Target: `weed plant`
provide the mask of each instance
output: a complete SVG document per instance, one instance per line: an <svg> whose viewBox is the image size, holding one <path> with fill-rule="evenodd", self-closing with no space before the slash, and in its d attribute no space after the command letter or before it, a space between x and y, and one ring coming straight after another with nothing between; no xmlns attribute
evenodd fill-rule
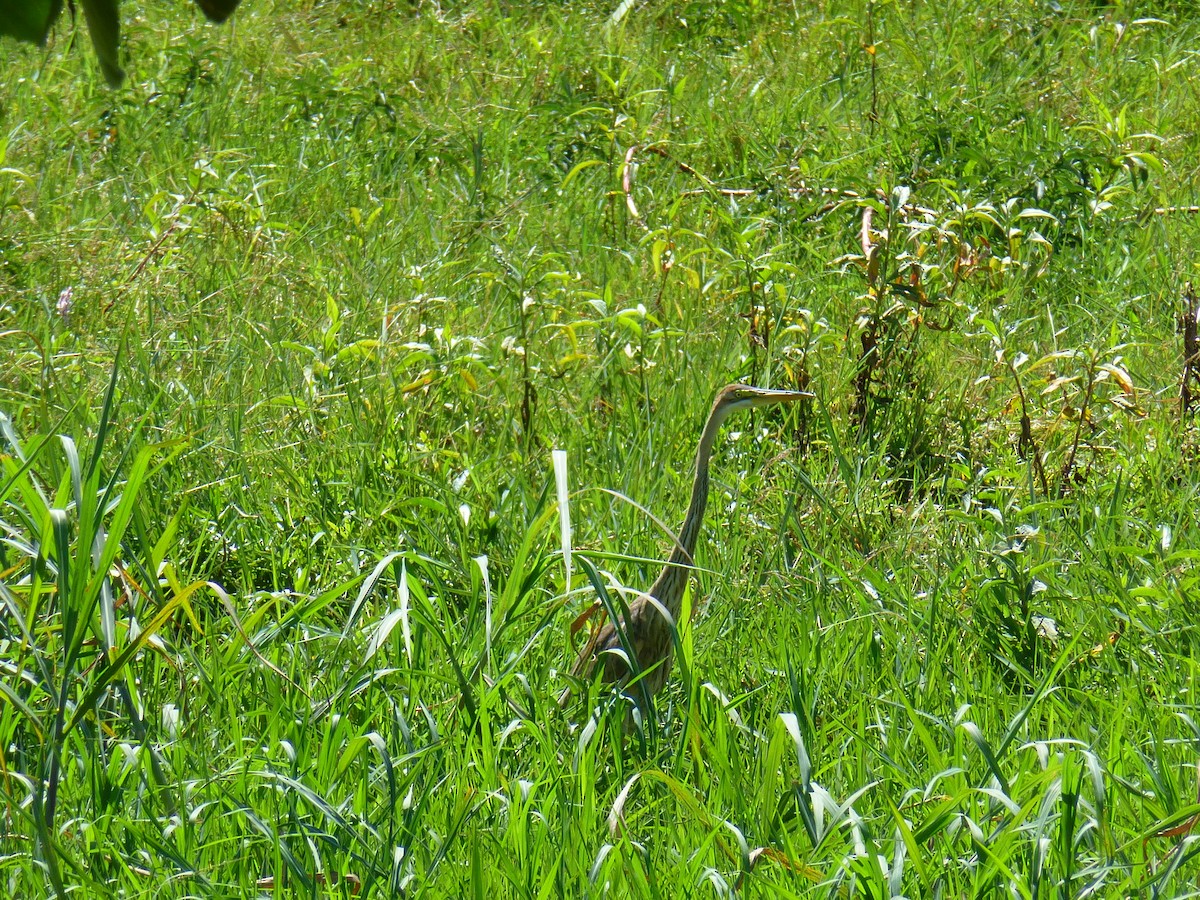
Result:
<svg viewBox="0 0 1200 900"><path fill-rule="evenodd" d="M391 2L247 2L226 29L207 27L188 5L155 1L126 8L127 87L111 92L64 22L47 49L0 46L0 891L9 896L1196 897L1200 770L1197 426L1178 404L1184 357L1176 329L1200 237L1200 25L1188 4L1007 0L547 4ZM812 390L813 402L732 421L714 455L715 482L674 677L641 728L626 734L623 701L598 685L559 710L579 617L599 592L648 586L687 501L695 439L713 391L733 380ZM556 491L551 449L567 452L569 495Z"/></svg>

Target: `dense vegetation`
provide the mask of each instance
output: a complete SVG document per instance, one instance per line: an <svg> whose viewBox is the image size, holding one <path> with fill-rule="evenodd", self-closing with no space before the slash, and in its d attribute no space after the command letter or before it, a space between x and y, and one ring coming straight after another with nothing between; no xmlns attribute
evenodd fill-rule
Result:
<svg viewBox="0 0 1200 900"><path fill-rule="evenodd" d="M124 23L126 87L107 90L92 58L60 30L46 50L4 42L0 110L0 888L10 896L497 896L1180 897L1197 885L1198 440L1180 392L1187 335L1176 334L1200 244L1200 25L1182 4L942 0L576 4L330 2L245 4L221 31L165 0ZM686 505L695 439L714 390L732 381L812 390L813 401L733 419L721 440L677 669L643 730L623 736L624 704L601 686L560 711L577 618L598 593L648 585ZM574 558L565 557L551 448L566 450Z"/></svg>

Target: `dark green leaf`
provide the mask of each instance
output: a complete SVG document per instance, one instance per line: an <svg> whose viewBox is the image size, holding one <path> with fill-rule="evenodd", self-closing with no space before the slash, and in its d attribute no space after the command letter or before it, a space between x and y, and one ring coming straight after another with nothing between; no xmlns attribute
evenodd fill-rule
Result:
<svg viewBox="0 0 1200 900"><path fill-rule="evenodd" d="M81 0L90 36L103 73L110 86L117 87L124 81L125 73L119 64L119 44L120 30L118 0Z"/></svg>
<svg viewBox="0 0 1200 900"><path fill-rule="evenodd" d="M209 20L219 23L224 22L233 12L239 4L240 0L194 0Z"/></svg>
<svg viewBox="0 0 1200 900"><path fill-rule="evenodd" d="M62 10L62 0L0 0L0 35L8 35L23 41L38 43L44 42L52 25Z"/></svg>

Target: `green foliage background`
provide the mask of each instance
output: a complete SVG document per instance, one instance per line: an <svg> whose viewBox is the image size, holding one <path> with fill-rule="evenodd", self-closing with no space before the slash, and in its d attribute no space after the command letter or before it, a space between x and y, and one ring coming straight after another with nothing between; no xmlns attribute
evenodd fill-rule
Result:
<svg viewBox="0 0 1200 900"><path fill-rule="evenodd" d="M489 3L252 3L217 30L177 4L147 3L123 23L127 86L111 92L65 30L43 49L5 43L0 101L0 573L0 878L13 895L401 895L1186 896L1196 882L1196 452L1193 426L1179 411L1181 294L1196 273L1200 28L1185 4L997 2L652 3L625 8ZM650 514L674 526L685 507L696 434L715 388L734 380L813 390L814 403L734 421L721 442L680 667L643 732L622 736L622 702L598 687L562 712L555 703L573 652L570 624L601 585L647 586L667 540ZM577 562L567 584L549 449L567 451Z"/></svg>

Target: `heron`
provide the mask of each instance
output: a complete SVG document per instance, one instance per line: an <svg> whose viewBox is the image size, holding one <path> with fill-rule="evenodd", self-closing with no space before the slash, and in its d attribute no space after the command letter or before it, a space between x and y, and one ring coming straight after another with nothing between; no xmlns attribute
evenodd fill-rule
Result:
<svg viewBox="0 0 1200 900"><path fill-rule="evenodd" d="M674 634L693 562L697 540L706 508L709 489L709 464L712 448L720 427L729 415L739 410L789 402L814 396L810 392L759 388L742 384L730 384L718 392L699 439L695 460L694 478L688 510L670 555L652 586L629 605L627 613L614 622L611 617L595 630L573 664L570 674L581 679L593 678L598 668L603 681L624 687L638 673L636 689L625 692L638 707L665 686L673 660ZM559 705L564 707L572 694L569 686L559 698Z"/></svg>

